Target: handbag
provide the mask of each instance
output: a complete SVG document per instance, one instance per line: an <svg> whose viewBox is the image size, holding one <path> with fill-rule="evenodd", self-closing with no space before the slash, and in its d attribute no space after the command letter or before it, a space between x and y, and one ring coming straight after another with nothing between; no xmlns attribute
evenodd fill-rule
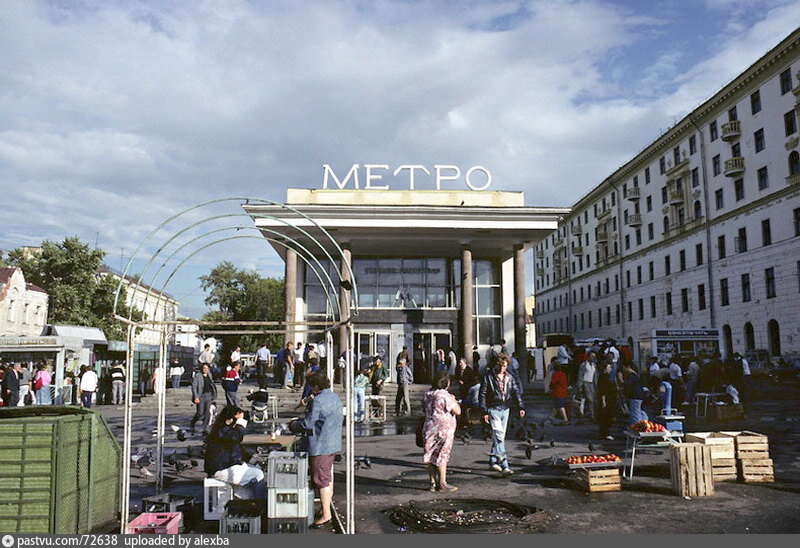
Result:
<svg viewBox="0 0 800 548"><path fill-rule="evenodd" d="M424 437L423 435L424 419L420 419L417 426L415 433L415 440L416 446L420 448L424 448Z"/></svg>

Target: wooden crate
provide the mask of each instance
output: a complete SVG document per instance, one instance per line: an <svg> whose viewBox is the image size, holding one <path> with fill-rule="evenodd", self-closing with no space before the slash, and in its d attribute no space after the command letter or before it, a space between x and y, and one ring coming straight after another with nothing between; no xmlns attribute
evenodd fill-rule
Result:
<svg viewBox="0 0 800 548"><path fill-rule="evenodd" d="M698 432L696 433L687 433L685 437L686 443L699 443L710 447L712 460L723 459L735 459L735 443L734 438L728 435L716 432Z"/></svg>
<svg viewBox="0 0 800 548"><path fill-rule="evenodd" d="M735 481L738 479L737 468L737 460L734 458L722 459L712 458L712 467L713 479L715 482L726 481Z"/></svg>
<svg viewBox="0 0 800 548"><path fill-rule="evenodd" d="M768 436L750 431L724 431L719 433L733 437L735 442L736 459L769 459L769 443Z"/></svg>
<svg viewBox="0 0 800 548"><path fill-rule="evenodd" d="M714 494L714 487L713 470L710 446L698 443L678 443L670 446L670 469L673 488L676 494L683 497L695 497L708 496Z"/></svg>
<svg viewBox="0 0 800 548"><path fill-rule="evenodd" d="M742 418L745 416L743 405L740 402L739 404L717 405L713 406L713 419L719 421L725 421Z"/></svg>
<svg viewBox="0 0 800 548"><path fill-rule="evenodd" d="M772 459L767 458L765 459L738 459L740 478L745 482L765 483L770 482L774 482L774 471Z"/></svg>
<svg viewBox="0 0 800 548"><path fill-rule="evenodd" d="M575 473L576 480L579 486L584 490L590 492L598 492L619 491L622 489L621 484L621 476L619 467L612 468L590 469L577 469Z"/></svg>

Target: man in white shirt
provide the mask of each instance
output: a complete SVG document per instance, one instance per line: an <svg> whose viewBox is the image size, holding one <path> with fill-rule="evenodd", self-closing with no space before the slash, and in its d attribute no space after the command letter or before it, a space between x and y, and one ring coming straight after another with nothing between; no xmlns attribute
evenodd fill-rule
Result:
<svg viewBox="0 0 800 548"><path fill-rule="evenodd" d="M240 348L238 345L232 352L230 358L230 362L232 366L241 360L241 355Z"/></svg>
<svg viewBox="0 0 800 548"><path fill-rule="evenodd" d="M569 362L572 356L569 350L564 343L558 347L557 354L557 359L559 364L565 365L569 364Z"/></svg>
<svg viewBox="0 0 800 548"><path fill-rule="evenodd" d="M596 387L595 383L596 367L596 356L593 352L589 352L586 358L581 364L579 368L576 386L576 392L580 393L582 389L585 398L584 409L584 414L587 407L592 421L595 421L595 411Z"/></svg>
<svg viewBox="0 0 800 548"><path fill-rule="evenodd" d="M613 339L608 339L608 346L606 350L606 355L611 358L612 366L612 376L616 377L618 370L618 366L620 354L619 350L616 348L616 344Z"/></svg>
<svg viewBox="0 0 800 548"><path fill-rule="evenodd" d="M211 349L210 344L205 344L202 351L198 357L198 365L201 370L203 365L208 365L210 371L214 372L213 361L214 361L215 353Z"/></svg>
<svg viewBox="0 0 800 548"><path fill-rule="evenodd" d="M169 374L172 381L172 388L176 389L180 387L180 382L185 370L183 366L179 362L178 358L173 358L172 363L169 370Z"/></svg>
<svg viewBox="0 0 800 548"><path fill-rule="evenodd" d="M256 373L259 383L266 380L266 370L269 364L271 355L265 341L260 348L256 352Z"/></svg>
<svg viewBox="0 0 800 548"><path fill-rule="evenodd" d="M80 396L83 407L90 408L92 407L92 400L94 392L97 390L98 382L98 377L90 364L81 377L79 388L80 390Z"/></svg>

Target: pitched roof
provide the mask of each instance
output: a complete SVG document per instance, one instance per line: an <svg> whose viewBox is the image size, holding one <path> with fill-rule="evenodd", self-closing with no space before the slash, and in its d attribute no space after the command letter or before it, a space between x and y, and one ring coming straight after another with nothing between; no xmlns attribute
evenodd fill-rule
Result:
<svg viewBox="0 0 800 548"><path fill-rule="evenodd" d="M47 293L45 290L34 284L30 283L26 283L26 290L31 291L39 292L43 293Z"/></svg>
<svg viewBox="0 0 800 548"><path fill-rule="evenodd" d="M10 282L12 276L18 267L6 267L4 268L0 268L0 284L4 284Z"/></svg>

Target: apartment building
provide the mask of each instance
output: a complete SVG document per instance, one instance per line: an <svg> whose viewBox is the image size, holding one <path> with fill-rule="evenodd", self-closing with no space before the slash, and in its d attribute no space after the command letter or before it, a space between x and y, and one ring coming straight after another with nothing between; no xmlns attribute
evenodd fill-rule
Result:
<svg viewBox="0 0 800 548"><path fill-rule="evenodd" d="M610 338L628 342L634 350L656 330L719 330L721 353L766 351L771 356L791 355L800 349L800 134L798 127L800 109L800 29L786 39L576 202L557 230L535 247L534 257L537 333L569 332L577 339Z"/></svg>

